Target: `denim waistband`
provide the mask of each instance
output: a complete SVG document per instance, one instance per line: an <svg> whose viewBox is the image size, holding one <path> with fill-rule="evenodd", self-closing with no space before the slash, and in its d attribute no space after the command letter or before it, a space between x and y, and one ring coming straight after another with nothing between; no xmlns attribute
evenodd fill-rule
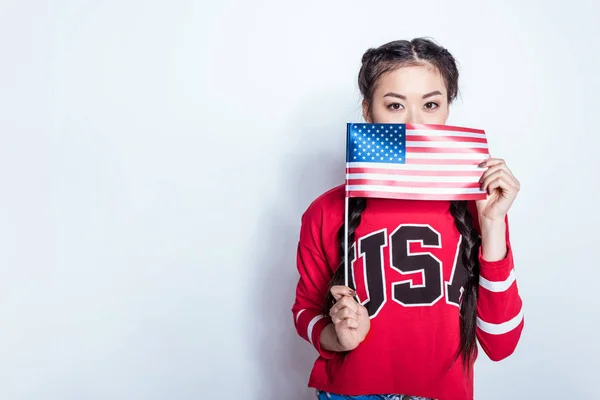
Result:
<svg viewBox="0 0 600 400"><path fill-rule="evenodd" d="M377 394L369 395L351 396L341 395L323 391L317 390L317 399L320 400L433 400L433 399L424 397L407 395L399 394Z"/></svg>

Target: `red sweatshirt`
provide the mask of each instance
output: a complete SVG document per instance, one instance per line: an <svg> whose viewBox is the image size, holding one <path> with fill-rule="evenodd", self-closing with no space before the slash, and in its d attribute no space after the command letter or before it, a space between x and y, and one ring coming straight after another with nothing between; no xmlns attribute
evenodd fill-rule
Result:
<svg viewBox="0 0 600 400"><path fill-rule="evenodd" d="M369 199L355 237L355 254L351 264L350 284L355 287L359 301L368 309L371 320L371 328L365 340L354 350L344 353L330 352L320 347L320 333L331 322L328 316L323 316L321 310L330 280L342 257L336 238L344 217L344 186L339 186L322 195L314 201L303 215L297 255L297 265L300 276L292 309L294 321L298 334L313 345L319 354L309 380L309 387L344 395L387 394L404 394L448 400L473 398L473 375L463 370L461 358L454 362L459 343L459 302L465 271L459 252L461 237L454 225L448 201L432 201ZM480 346L492 360L498 361L512 354L519 340L524 325L521 299L515 281L513 259L507 226L507 256L499 261L487 262L479 252L480 274L476 333ZM475 228L479 231L474 204L470 202Z"/></svg>

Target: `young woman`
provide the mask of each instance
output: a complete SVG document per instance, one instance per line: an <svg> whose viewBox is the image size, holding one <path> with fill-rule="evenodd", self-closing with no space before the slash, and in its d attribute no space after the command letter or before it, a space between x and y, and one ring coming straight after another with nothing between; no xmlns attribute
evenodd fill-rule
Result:
<svg viewBox="0 0 600 400"><path fill-rule="evenodd" d="M430 201L351 198L349 208L348 238L352 283L356 274L367 278L344 287L344 186L339 186L319 196L303 214L296 264L300 275L292 312L298 334L313 345L319 354L310 377L309 386L315 388L319 399L473 399L473 364L477 356L477 341L491 360L499 361L512 354L520 338L524 324L521 299L516 285L507 214L519 190L519 183L502 159L490 158L481 164L481 188L487 192L487 199L474 201ZM358 81L363 98L363 116L368 123L446 124L450 106L458 90L458 72L454 58L447 50L425 39L395 41L364 53Z"/></svg>

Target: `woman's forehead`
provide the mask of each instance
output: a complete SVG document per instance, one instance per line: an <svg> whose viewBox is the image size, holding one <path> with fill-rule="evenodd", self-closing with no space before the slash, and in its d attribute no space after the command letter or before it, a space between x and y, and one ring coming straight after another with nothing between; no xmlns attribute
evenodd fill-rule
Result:
<svg viewBox="0 0 600 400"><path fill-rule="evenodd" d="M377 83L376 92L392 91L407 96L417 94L426 94L435 91L439 91L445 94L446 90L444 79L440 72L435 68L429 65L420 65L418 66L407 66L396 69L385 74L380 77Z"/></svg>

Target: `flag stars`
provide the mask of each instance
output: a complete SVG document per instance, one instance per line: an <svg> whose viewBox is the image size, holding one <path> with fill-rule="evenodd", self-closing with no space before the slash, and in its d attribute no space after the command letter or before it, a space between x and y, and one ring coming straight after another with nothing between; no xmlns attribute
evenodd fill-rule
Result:
<svg viewBox="0 0 600 400"><path fill-rule="evenodd" d="M360 125L349 125L354 128L351 133L352 142L349 159L355 162L396 163L404 163L402 156L404 143L406 139L399 133L403 133L401 128L384 124Z"/></svg>

